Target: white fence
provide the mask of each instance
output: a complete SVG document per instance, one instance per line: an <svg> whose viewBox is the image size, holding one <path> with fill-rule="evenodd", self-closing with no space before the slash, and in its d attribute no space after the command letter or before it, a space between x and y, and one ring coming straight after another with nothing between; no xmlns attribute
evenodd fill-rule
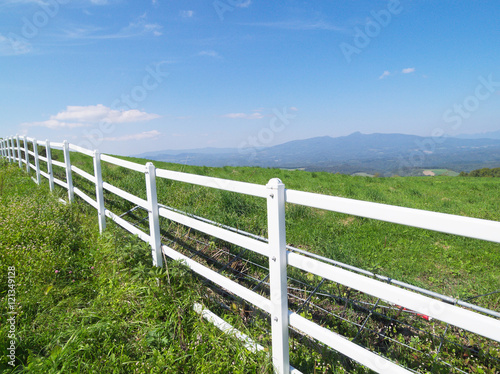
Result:
<svg viewBox="0 0 500 374"><path fill-rule="evenodd" d="M285 202L452 234L500 243L500 222L465 217L329 196L287 189L279 179L271 179L267 185L260 185L158 169L151 163L141 165L89 150L65 142L55 143L17 136L0 140L1 156L36 173L35 183L40 184L42 176L48 179L52 191L56 183L67 190L68 200L72 203L75 194L97 210L101 233L105 229L107 217L150 244L154 266L162 266L162 253L172 259L184 260L192 270L271 315L272 353L273 364L277 373L299 373L289 363L289 326L299 330L378 373L410 373L411 371L289 310L287 294L287 266L291 266L376 297L386 301L469 331L500 343L500 320L446 302L445 298L438 299L428 290L427 296L338 266L334 266L302 253L287 250L285 222ZM163 207L157 202L156 185L157 177L259 197L267 200L268 238L265 242ZM270 299L265 297L208 268L165 245L161 241L159 220L160 216L268 257L270 277ZM147 194L146 201L102 180L101 161L136 171L144 174ZM141 230L105 208L103 193L104 189L147 210L149 215L149 234ZM80 152L93 158L94 176L71 164L70 151ZM76 173L95 185L95 197L90 197L73 185L72 173ZM66 173L66 181L57 179L52 170L54 165L64 168ZM64 162L52 160L51 149L63 150ZM38 146L46 147L46 156L39 156ZM40 170L40 160L47 164L47 172ZM33 151L29 150L28 144L32 144Z"/></svg>

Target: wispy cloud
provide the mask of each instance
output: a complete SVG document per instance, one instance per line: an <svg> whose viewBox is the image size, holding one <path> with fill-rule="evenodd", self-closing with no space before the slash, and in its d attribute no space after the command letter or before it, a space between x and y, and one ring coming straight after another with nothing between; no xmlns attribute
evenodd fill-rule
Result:
<svg viewBox="0 0 500 374"><path fill-rule="evenodd" d="M49 120L37 122L28 122L21 124L24 126L39 126L53 129L82 127L91 126L100 123L110 123L115 124L147 121L161 117L159 115L143 112L135 109L131 110L115 110L101 104L88 106L67 106L66 110L60 112L55 115L50 116Z"/></svg>
<svg viewBox="0 0 500 374"><path fill-rule="evenodd" d="M216 51L212 50L205 50L207 51L202 51L197 54L200 56L205 56L215 58L222 58Z"/></svg>
<svg viewBox="0 0 500 374"><path fill-rule="evenodd" d="M148 22L146 13L143 14L129 23L129 24L114 32L106 32L103 28L90 25L74 27L70 29L66 29L64 36L65 38L74 40L81 39L86 40L93 39L97 40L102 39L120 39L129 38L152 35L155 36L161 36L163 27L156 23Z"/></svg>
<svg viewBox="0 0 500 374"><path fill-rule="evenodd" d="M194 13L194 11L192 10L184 10L180 12L181 16L184 18L189 18L193 17Z"/></svg>
<svg viewBox="0 0 500 374"><path fill-rule="evenodd" d="M225 118L236 119L261 119L265 117L262 113L258 112L254 112L249 114L245 113L230 113L223 115L221 116Z"/></svg>
<svg viewBox="0 0 500 374"><path fill-rule="evenodd" d="M8 6L8 5L12 6L30 4L35 4L43 6L47 6L50 1L51 0L3 0L0 6ZM106 5L108 4L108 0L88 0L91 4L96 5ZM61 4L66 4L66 2L61 1L57 0Z"/></svg>
<svg viewBox="0 0 500 374"><path fill-rule="evenodd" d="M48 21L44 21L41 27L34 18L38 14L42 14L48 19L54 17L60 9L55 4L51 4L56 0L0 0L0 9L4 7L28 7L39 8L38 13L33 13L33 17L25 20L35 24L29 27L36 29L37 33L30 31L31 34L27 36L24 31L19 35L13 32L4 35L0 34L0 56L11 56L32 53L37 50L36 46L36 42L31 40L37 34L39 29L45 26ZM102 39L129 38L144 35L151 35L158 36L162 35L162 25L147 22L146 14L144 14L120 29L116 32L106 33L103 28L90 25L63 28L63 32L50 33L50 31L44 30L45 35L60 43L82 39ZM90 15L92 14L88 9L97 6L102 6L110 4L113 0L82 0L80 3L83 12ZM57 1L63 5L68 2Z"/></svg>
<svg viewBox="0 0 500 374"><path fill-rule="evenodd" d="M415 72L416 69L414 68L405 68L400 71L402 72L396 71L391 73L391 72L387 70L382 73L383 74L379 76L379 79L383 79L388 77L391 76L397 75L401 73L402 74L409 74Z"/></svg>
<svg viewBox="0 0 500 374"><path fill-rule="evenodd" d="M139 18L132 22L126 27L121 30L120 34L124 36L139 35L151 33L156 36L162 35L161 31L162 27L161 25L154 23L147 23L147 15L143 13Z"/></svg>
<svg viewBox="0 0 500 374"><path fill-rule="evenodd" d="M383 79L389 76L390 75L392 74L390 72L386 70L387 71L384 71L380 77L379 78L379 79Z"/></svg>
<svg viewBox="0 0 500 374"><path fill-rule="evenodd" d="M246 23L242 25L260 27L276 28L290 30L306 31L311 30L342 31L341 32L345 31L345 29L341 27L332 24L321 20L314 21L294 20L289 21L264 22Z"/></svg>
<svg viewBox="0 0 500 374"><path fill-rule="evenodd" d="M46 1L40 0L3 0L1 6L12 5L35 4L42 5L46 5Z"/></svg>
<svg viewBox="0 0 500 374"><path fill-rule="evenodd" d="M0 33L0 56L7 56L20 55L32 52L32 45L26 40L22 38L14 36L4 36Z"/></svg>
<svg viewBox="0 0 500 374"><path fill-rule="evenodd" d="M252 4L252 0L248 0L244 1L240 1L240 2L235 4L235 6L242 8L246 8L250 6Z"/></svg>
<svg viewBox="0 0 500 374"><path fill-rule="evenodd" d="M156 130L152 130L152 131L143 132L135 134L126 135L117 137L107 137L103 139L106 141L123 141L138 140L149 139L158 137L158 136L162 134L160 132Z"/></svg>

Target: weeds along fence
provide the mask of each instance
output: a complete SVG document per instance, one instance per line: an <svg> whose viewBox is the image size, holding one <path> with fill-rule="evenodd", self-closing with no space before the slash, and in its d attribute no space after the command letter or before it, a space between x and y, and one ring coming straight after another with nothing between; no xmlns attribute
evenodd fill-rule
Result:
<svg viewBox="0 0 500 374"><path fill-rule="evenodd" d="M288 203L472 238L500 243L500 222L465 217L286 189L279 179L272 179L265 185L254 184L160 169L149 163L141 165L67 143L52 143L31 138L16 136L0 139L1 156L29 172L35 171L34 181L40 185L42 176L47 179L52 191L57 184L66 190L69 203L73 202L76 195L97 210L100 231L105 230L107 217L150 245L153 265L163 266L163 256L183 261L196 273L235 295L270 316L272 359L276 373L300 373L289 364L289 331L298 332L378 373L407 373L418 372L417 365L399 362L385 356L382 350L374 350L356 343L368 320L380 306L389 310L406 311L440 321L446 328L443 334L437 334L440 350L449 327L475 334L494 346L497 353L500 340L500 313L362 270L291 247L286 244L285 203ZM159 178L257 197L267 201L267 218L268 238L263 238L167 207L158 202L156 182ZM160 217L258 254L266 259L268 268L267 296L257 292L257 287L248 287L196 261L162 242L160 230ZM368 318L356 324L357 332L351 340L334 331L333 324L318 323L299 312L301 308L293 310L289 308L290 283L287 277L288 267L317 276L323 281L309 294L308 303L324 281L329 281L372 299ZM146 199L131 194L103 180L101 162L145 174ZM142 230L106 207L104 196L105 191L128 201L145 211L149 230ZM71 164L71 152L81 153L93 159L93 175ZM75 173L95 186L95 196L90 196L72 182ZM209 311L200 309L204 316L222 329L233 332L230 327ZM262 348L243 335L237 333L253 350ZM52 150L62 151L65 160L59 161L52 157ZM492 367L500 368L500 355L491 357ZM64 169L64 180L58 179L53 167ZM446 362L444 366L460 372L465 372ZM377 336L389 336L378 331ZM44 147L42 156L38 147ZM41 161L47 167L41 168ZM432 352L431 359L437 359Z"/></svg>

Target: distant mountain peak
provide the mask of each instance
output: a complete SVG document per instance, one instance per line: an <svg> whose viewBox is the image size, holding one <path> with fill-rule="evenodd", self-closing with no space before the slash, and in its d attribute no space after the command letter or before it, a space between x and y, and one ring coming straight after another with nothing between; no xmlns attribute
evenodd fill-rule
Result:
<svg viewBox="0 0 500 374"><path fill-rule="evenodd" d="M252 166L290 168L303 168L309 170L318 170L347 173L362 172L371 173L380 172L387 175L407 173L415 168L445 168L469 171L483 167L498 167L500 163L500 139L469 139L447 138L443 143L429 145L428 139L420 136L397 133L381 133L365 134L357 131L345 136L336 137L322 136L300 140L296 140L269 147L243 149L233 148L222 149L210 148L187 150L182 155L177 151L161 151L149 157L155 160L204 166Z"/></svg>

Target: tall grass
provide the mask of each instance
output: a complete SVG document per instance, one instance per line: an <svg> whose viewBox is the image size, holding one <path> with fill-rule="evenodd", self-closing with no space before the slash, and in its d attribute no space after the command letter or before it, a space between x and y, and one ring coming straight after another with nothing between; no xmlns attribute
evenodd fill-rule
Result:
<svg viewBox="0 0 500 374"><path fill-rule="evenodd" d="M150 252L146 244L110 224L105 234L99 237L94 214L81 204L63 205L43 187L37 188L16 166L1 164L0 179L3 183L0 198L0 310L1 314L0 337L0 371L7 373L158 373L171 372L224 373L232 372L239 373L273 372L266 352L254 354L247 351L240 342L224 334L202 319L192 309L195 302L210 305L202 285L183 265L171 261L166 269L152 268ZM16 368L10 367L6 354L8 346L7 301L7 275L9 267L16 267ZM238 327L251 334L240 322Z"/></svg>

